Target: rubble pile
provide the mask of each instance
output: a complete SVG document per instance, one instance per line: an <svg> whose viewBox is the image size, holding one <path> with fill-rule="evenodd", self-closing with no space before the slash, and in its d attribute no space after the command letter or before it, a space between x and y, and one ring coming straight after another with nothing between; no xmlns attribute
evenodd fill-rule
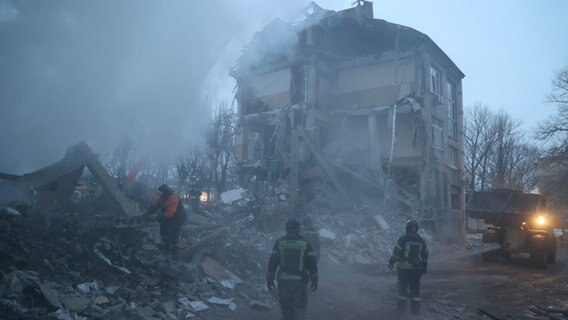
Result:
<svg viewBox="0 0 568 320"><path fill-rule="evenodd" d="M314 215L315 222L319 229L320 238L322 242L322 257L335 264L357 264L386 263L396 240L395 236L391 234L393 230L386 229L382 229L373 216L349 214L339 214Z"/></svg>
<svg viewBox="0 0 568 320"><path fill-rule="evenodd" d="M72 228L73 223L47 224L38 224L37 219L10 209L3 209L0 214L0 319L105 319L110 318L149 319L186 319L198 315L202 319L217 319L231 316L236 318L240 312L249 313L253 310L266 310L272 308L272 297L265 291L263 277L266 259L269 253L262 244L272 241L268 237L245 226L247 220L231 222L234 227L233 233L215 240L212 244L194 254L189 261L174 261L159 251L157 239L159 232L157 224L151 224L143 229L121 230ZM182 235L186 247L193 245L224 223L233 218L224 216L222 210L213 206L206 209L202 217L207 225L184 224ZM61 216L77 216L62 211Z"/></svg>
<svg viewBox="0 0 568 320"><path fill-rule="evenodd" d="M505 320L524 320L528 319L535 320L568 320L568 309L559 308L555 307L545 307L537 305L528 308L528 312L524 314L509 315L501 317L493 314L485 310L478 309L478 314L484 318L482 319Z"/></svg>

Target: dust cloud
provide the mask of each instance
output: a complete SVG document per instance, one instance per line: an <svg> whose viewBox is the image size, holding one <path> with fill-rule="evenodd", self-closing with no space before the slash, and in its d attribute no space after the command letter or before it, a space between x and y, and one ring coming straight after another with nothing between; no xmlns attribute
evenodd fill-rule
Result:
<svg viewBox="0 0 568 320"><path fill-rule="evenodd" d="M227 74L242 48L262 26L277 18L290 19L299 14L308 1L239 1L223 0L201 1L70 1L32 1L0 0L0 172L22 174L61 159L68 146L83 140L104 156L117 146L129 142L136 144L139 153L171 159L188 148L190 144L200 143L202 133L210 115L210 106L203 102L205 96L230 98L232 83Z"/></svg>

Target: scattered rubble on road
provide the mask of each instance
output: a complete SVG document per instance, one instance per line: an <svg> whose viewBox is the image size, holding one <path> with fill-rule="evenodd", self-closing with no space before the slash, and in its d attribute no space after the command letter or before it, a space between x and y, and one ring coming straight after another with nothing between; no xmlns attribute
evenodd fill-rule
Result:
<svg viewBox="0 0 568 320"><path fill-rule="evenodd" d="M185 319L197 316L201 319L216 319L269 311L275 307L275 300L265 287L266 262L275 239L283 234L282 226L289 215L289 206L280 198L256 200L247 190L239 188L220 195L221 201L204 203L199 213L190 212L188 221L181 228L180 261L173 261L159 249L159 227L155 221L148 221L140 215L144 208L141 204L126 196L104 170L89 147L84 143L70 148L64 160L31 174L13 178L17 192L29 190L25 183L31 181L38 186L59 185L54 194L44 188L38 194L42 201L31 199L16 208L0 206L0 316L4 319L104 319L119 316L135 319ZM387 213L368 213L361 210L335 209L323 199L300 214L310 215L319 231L322 243L322 264L330 268L351 265L385 266L397 238L401 233L407 216L394 216ZM86 164L104 189L99 196L75 197L72 188ZM429 245L435 249L439 245L432 240ZM72 175L58 172L64 169ZM426 239L429 235L421 231Z"/></svg>
<svg viewBox="0 0 568 320"><path fill-rule="evenodd" d="M503 316L498 316L487 311L482 309L478 309L478 314L484 318L482 319L501 320L568 320L568 309L565 309L553 307L545 307L536 305L528 308L528 312L524 314L509 315Z"/></svg>

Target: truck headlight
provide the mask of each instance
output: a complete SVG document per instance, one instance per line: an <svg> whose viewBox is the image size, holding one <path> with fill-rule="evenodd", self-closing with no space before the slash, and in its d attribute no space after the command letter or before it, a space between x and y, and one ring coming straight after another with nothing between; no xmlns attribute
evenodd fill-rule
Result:
<svg viewBox="0 0 568 320"><path fill-rule="evenodd" d="M535 222L537 226L544 226L548 224L547 218L546 217L542 215L539 215L535 218Z"/></svg>

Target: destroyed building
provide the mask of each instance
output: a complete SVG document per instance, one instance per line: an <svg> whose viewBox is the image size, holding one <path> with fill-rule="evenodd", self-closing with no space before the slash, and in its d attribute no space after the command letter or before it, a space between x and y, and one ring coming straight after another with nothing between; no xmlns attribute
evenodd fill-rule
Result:
<svg viewBox="0 0 568 320"><path fill-rule="evenodd" d="M236 98L242 126L237 142L237 159L239 163L241 184L245 185L251 181L266 184L265 191L278 190L283 184L287 187L289 199L294 203L301 199L317 197L324 189L329 198L341 198L347 203L360 200L386 205L386 210L416 217L433 230L457 231L462 229L465 205L463 151L462 72L442 50L426 35L412 28L374 18L372 2L359 1L355 7L337 12L324 9L313 3L306 8L300 21L285 22L277 19L255 34L230 72L237 82Z"/></svg>

